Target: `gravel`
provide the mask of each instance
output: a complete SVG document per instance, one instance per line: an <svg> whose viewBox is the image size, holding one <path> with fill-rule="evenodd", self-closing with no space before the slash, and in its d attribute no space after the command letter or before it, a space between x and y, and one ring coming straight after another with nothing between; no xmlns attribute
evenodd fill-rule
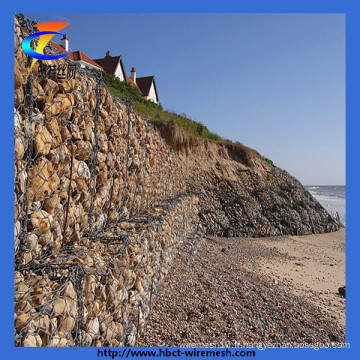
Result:
<svg viewBox="0 0 360 360"><path fill-rule="evenodd" d="M257 262L263 257L281 258L288 255L280 253L274 248L265 248L253 243L248 239L234 238L229 239L206 237L199 241L189 239L178 255L158 293L153 295L153 309L140 335L136 346L246 346L250 344L287 344L291 346L299 346L336 342L345 342L345 330L327 314L303 297L299 297L291 293L288 285L257 273Z"/></svg>

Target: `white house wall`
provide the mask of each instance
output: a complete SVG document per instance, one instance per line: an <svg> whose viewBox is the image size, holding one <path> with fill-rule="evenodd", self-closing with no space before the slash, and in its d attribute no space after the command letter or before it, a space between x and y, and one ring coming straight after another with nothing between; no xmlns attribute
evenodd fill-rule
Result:
<svg viewBox="0 0 360 360"><path fill-rule="evenodd" d="M149 101L150 100L154 102L157 102L155 89L154 84L153 82L152 82L150 90L148 96L146 97Z"/></svg>
<svg viewBox="0 0 360 360"><path fill-rule="evenodd" d="M122 69L120 65L120 62L119 62L116 68L114 75L120 79L120 81L124 81L125 79L124 75L122 71Z"/></svg>

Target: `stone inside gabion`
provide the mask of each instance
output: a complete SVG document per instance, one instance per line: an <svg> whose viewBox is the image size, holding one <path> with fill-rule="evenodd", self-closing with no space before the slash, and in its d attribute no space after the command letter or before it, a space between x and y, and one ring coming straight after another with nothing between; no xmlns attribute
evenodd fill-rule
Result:
<svg viewBox="0 0 360 360"><path fill-rule="evenodd" d="M19 45L26 34L16 17L15 22L15 135L15 342L16 346L113 346L134 345L147 316L158 288L171 264L178 247L195 229L197 222L197 197L187 194L178 156L168 147L164 140L148 121L135 112L131 102L115 98L103 85L100 78L80 69L73 80L41 77L36 66L28 77L28 60ZM69 59L59 59L60 64L67 64ZM48 47L45 52L54 50Z"/></svg>

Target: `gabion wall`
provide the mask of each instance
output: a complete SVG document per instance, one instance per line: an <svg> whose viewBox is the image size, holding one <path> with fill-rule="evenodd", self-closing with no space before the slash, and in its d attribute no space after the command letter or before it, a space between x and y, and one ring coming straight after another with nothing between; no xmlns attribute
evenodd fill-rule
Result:
<svg viewBox="0 0 360 360"><path fill-rule="evenodd" d="M45 62L39 61L28 76L31 61L21 49L21 41L30 34L37 31L30 20L16 14L15 19L15 107L14 111L15 171L15 346L112 346L135 345L137 336L150 310L159 285L171 264L178 246L197 230L197 198L186 193L184 179L176 155L149 123L135 112L130 99L116 99L102 83L101 76L78 68L71 76L65 72L76 65L66 58ZM55 50L50 45L43 52L52 54Z"/></svg>

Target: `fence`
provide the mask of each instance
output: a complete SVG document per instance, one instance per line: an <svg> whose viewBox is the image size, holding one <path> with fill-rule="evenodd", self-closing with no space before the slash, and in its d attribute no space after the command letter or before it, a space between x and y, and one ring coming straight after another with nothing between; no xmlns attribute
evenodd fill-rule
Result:
<svg viewBox="0 0 360 360"><path fill-rule="evenodd" d="M75 64L64 57L50 64L48 71L44 72L46 64L40 61L28 75L30 63L20 46L22 39L34 31L32 22L17 14L15 20L15 225L15 346L113 346L134 345L139 331L149 313L154 296L176 253L176 247L192 233L197 222L196 198L185 193L185 185L177 157L146 119L136 113L130 100L116 98L104 86L100 75L80 69L73 73L74 79L64 72ZM47 45L45 54L55 50Z"/></svg>

